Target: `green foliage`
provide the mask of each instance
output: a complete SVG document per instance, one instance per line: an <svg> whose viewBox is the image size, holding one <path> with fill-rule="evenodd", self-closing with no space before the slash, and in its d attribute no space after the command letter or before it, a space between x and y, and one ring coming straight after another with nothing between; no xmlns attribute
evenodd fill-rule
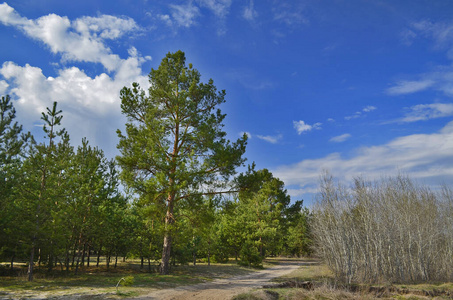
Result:
<svg viewBox="0 0 453 300"><path fill-rule="evenodd" d="M255 267L262 267L262 264L263 258L260 254L258 248L255 243L249 240L247 240L243 245L240 252L240 260L239 264L244 266Z"/></svg>
<svg viewBox="0 0 453 300"><path fill-rule="evenodd" d="M235 173L235 168L243 164L246 141L246 135L232 143L225 138L226 134L222 129L225 116L217 107L225 101L225 91L217 91L211 78L207 83L202 83L200 73L190 65L186 67L185 54L181 51L174 53L168 53L157 69L152 69L149 76L150 86L148 94L136 83L132 83L132 88L123 88L121 92L121 109L127 120L125 134L118 130L120 155L117 159L122 169L122 178L125 184L139 195L143 207L147 206L165 216L164 247L162 255L162 273L168 273L172 239L177 231L174 227L180 203L187 201L195 203L200 201L202 195L217 194L226 188L226 179Z"/></svg>

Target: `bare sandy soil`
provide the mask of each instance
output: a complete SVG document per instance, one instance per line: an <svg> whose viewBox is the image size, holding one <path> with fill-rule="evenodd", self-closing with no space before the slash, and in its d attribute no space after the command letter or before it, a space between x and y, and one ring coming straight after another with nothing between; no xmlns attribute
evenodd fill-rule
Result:
<svg viewBox="0 0 453 300"><path fill-rule="evenodd" d="M140 300L163 299L163 300L194 299L210 299L217 300L230 299L235 296L249 291L255 288L259 288L267 284L271 279L282 276L291 272L299 267L302 261L290 260L283 260L277 266L246 275L233 277L226 279L219 279L211 282L194 285L186 286L170 289L156 290L152 291L145 295L128 299Z"/></svg>

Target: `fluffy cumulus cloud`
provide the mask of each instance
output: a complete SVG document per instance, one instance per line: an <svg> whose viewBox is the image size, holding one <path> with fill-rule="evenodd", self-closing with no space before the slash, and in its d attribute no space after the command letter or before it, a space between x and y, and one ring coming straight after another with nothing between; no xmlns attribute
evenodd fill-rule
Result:
<svg viewBox="0 0 453 300"><path fill-rule="evenodd" d="M43 42L54 54L61 54L64 61L78 61L100 63L109 71L114 71L121 67L123 60L117 55L112 53L111 49L105 45L104 40L109 39L116 39L139 28L131 18L121 18L105 15L98 17L84 17L71 21L66 17L59 16L55 14L51 14L32 20L22 17L11 7L8 4L4 3L0 5L0 21L3 25L16 27L22 31L31 38Z"/></svg>
<svg viewBox="0 0 453 300"><path fill-rule="evenodd" d="M344 157L339 153L333 153L325 157L317 159L307 159L291 165L281 166L272 171L276 177L282 179L289 188L293 196L298 196L316 191L320 175L326 170L335 176L347 182L358 176L364 175L371 180L388 175L396 175L399 171L407 174L413 178L431 184L440 184L446 179L453 180L453 134L453 122L449 122L440 132L432 134L416 134L397 138L386 144L358 149L351 157Z"/></svg>
<svg viewBox="0 0 453 300"><path fill-rule="evenodd" d="M29 130L39 121L40 113L52 105L52 101L57 101L64 114L63 124L77 144L86 135L93 143L114 149L115 145L104 143L116 143L115 131L124 124L120 111L120 105L119 92L123 86L127 86L134 82L139 82L145 89L148 83L147 76L142 75L141 65L151 57L142 57L134 47L130 48L128 52L128 58L124 59L113 53L107 45L108 40L117 39L138 27L132 19L104 15L99 17L83 17L72 21L67 18L52 14L33 20L22 17L11 7L6 4L0 4L0 22L4 25L16 27L31 38L43 42L53 53L61 55L62 61L101 63L109 73L100 73L93 77L89 76L82 70L74 66L59 69L54 77L44 74L41 68L29 65L21 66L13 62L4 62L0 68L0 75L5 79L0 81L0 90L11 95L15 100L19 121Z"/></svg>
<svg viewBox="0 0 453 300"><path fill-rule="evenodd" d="M317 130L321 129L321 127L322 123L319 123L319 122L312 125L307 124L302 120L298 121L293 121L293 125L299 135L305 132L307 132L313 130Z"/></svg>

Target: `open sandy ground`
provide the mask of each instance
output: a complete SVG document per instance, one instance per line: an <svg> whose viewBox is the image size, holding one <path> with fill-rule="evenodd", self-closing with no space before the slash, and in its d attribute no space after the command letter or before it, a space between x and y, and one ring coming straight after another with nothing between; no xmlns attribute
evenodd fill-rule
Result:
<svg viewBox="0 0 453 300"><path fill-rule="evenodd" d="M127 298L129 299L140 300L163 299L161 300L198 299L212 299L217 300L230 299L235 296L249 291L255 288L259 288L267 284L271 279L282 276L291 272L296 269L301 265L302 261L296 260L282 260L279 265L247 275L233 277L226 279L219 279L211 282L194 285L180 287L171 289L155 290L148 293L148 294L133 298Z"/></svg>

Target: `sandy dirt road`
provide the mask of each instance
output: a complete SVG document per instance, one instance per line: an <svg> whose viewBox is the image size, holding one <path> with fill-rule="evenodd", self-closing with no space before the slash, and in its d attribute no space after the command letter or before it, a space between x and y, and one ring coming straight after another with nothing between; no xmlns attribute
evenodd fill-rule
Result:
<svg viewBox="0 0 453 300"><path fill-rule="evenodd" d="M267 284L272 279L289 273L298 268L302 263L302 261L296 260L282 260L279 265L247 275L233 277L226 279L219 279L211 282L194 285L180 287L171 289L155 290L145 295L138 297L128 299L141 300L150 300L155 299L170 300L197 299L216 300L218 299L223 300L230 299L235 296L255 288L259 288Z"/></svg>

